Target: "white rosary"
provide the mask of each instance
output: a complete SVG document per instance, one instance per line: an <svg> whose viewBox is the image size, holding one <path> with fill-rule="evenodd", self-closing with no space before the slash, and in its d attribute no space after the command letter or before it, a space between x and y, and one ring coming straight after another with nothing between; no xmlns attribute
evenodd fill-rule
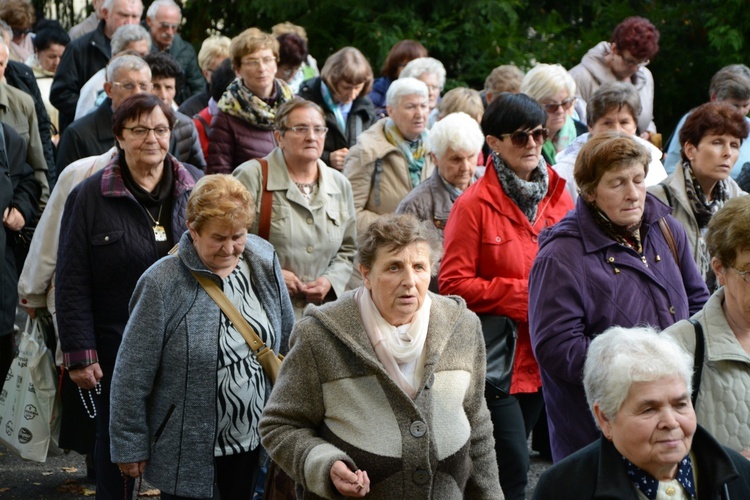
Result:
<svg viewBox="0 0 750 500"><path fill-rule="evenodd" d="M82 389L78 386L78 391L84 408L89 418L93 419L97 416L97 412L94 400L91 391L87 390L91 406L91 412L84 396ZM97 395L101 395L101 387L100 383L97 383L94 389Z"/></svg>

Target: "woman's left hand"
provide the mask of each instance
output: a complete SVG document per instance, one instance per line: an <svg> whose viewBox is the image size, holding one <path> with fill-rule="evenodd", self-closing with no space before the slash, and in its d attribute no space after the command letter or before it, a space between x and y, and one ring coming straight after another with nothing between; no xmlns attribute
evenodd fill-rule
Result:
<svg viewBox="0 0 750 500"><path fill-rule="evenodd" d="M321 304L329 292L332 286L327 277L319 277L318 279L304 284L303 292L304 292L308 303Z"/></svg>
<svg viewBox="0 0 750 500"><path fill-rule="evenodd" d="M141 461L134 463L123 463L117 464L123 476L126 476L136 478L141 476L145 470L148 461Z"/></svg>
<svg viewBox="0 0 750 500"><path fill-rule="evenodd" d="M3 216L3 225L9 229L13 231L19 231L23 228L25 224L25 220L22 214L17 208L13 207L9 207L4 210Z"/></svg>
<svg viewBox="0 0 750 500"><path fill-rule="evenodd" d="M343 461L335 461L330 471L330 476L335 487L344 497L363 497L370 492L370 481L366 471L358 470L353 473Z"/></svg>

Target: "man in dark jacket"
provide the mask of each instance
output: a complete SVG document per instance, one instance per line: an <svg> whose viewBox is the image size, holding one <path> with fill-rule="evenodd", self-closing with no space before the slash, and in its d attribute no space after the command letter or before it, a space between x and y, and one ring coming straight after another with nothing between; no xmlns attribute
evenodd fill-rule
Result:
<svg viewBox="0 0 750 500"><path fill-rule="evenodd" d="M59 121L60 132L63 133L65 129L73 121L81 87L98 71L106 66L111 57L111 51L110 40L119 26L126 24L137 24L140 20L143 10L142 0L105 0L102 10L103 18L96 30L81 37L68 45L62 57L51 88L50 101L60 112Z"/></svg>

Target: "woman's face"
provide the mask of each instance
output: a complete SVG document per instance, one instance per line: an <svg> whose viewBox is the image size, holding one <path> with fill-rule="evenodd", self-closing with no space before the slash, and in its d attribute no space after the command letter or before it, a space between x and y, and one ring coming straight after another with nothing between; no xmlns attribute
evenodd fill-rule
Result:
<svg viewBox="0 0 750 500"><path fill-rule="evenodd" d="M715 257L712 260L712 266L717 278L718 283L725 288L725 314L729 321L730 325L746 325L750 324L750 284L743 279L739 272L750 271L750 249L737 251L735 260L732 266L726 267ZM747 276L749 282L750 280L750 272Z"/></svg>
<svg viewBox="0 0 750 500"><path fill-rule="evenodd" d="M523 147L519 147L513 144L511 137L512 134L505 134L501 139L493 136L487 136L489 145L518 177L524 180L529 180L532 172L536 169L539 163L541 154L542 146L545 140L541 137L537 136L539 140L534 139L532 132L543 129L542 124L529 129L519 129L515 132L526 132L528 136L526 143Z"/></svg>
<svg viewBox="0 0 750 500"><path fill-rule="evenodd" d="M365 287L370 291L372 299L383 318L391 325L398 326L412 322L415 314L421 307L427 292L430 279L430 248L426 242L420 241L411 244L399 250L391 250L384 248L378 249L371 270L360 264L360 270L363 276Z"/></svg>
<svg viewBox="0 0 750 500"><path fill-rule="evenodd" d="M446 151L443 155L439 156L433 154L433 160L442 178L446 181L459 189L464 190L468 187L475 172L477 167L477 163L478 151L458 150L448 147Z"/></svg>
<svg viewBox="0 0 750 500"><path fill-rule="evenodd" d="M315 129L321 130L326 126L323 118L315 108L304 107L293 110L289 115L287 121L287 129L283 134L279 131L274 132L276 139L287 163L308 163L317 161L322 154L326 133L322 132L315 133ZM298 131L292 130L293 127Z"/></svg>
<svg viewBox="0 0 750 500"><path fill-rule="evenodd" d="M394 122L401 133L407 140L412 141L416 139L425 129L429 112L429 108L428 99L418 94L411 94L400 97L395 106L387 106L387 110L389 115Z"/></svg>
<svg viewBox="0 0 750 500"><path fill-rule="evenodd" d="M124 152L127 164L131 169L140 167L151 168L162 163L168 152L171 132L169 128L169 121L158 106L149 112L141 114L138 119L125 122L123 130L118 140Z"/></svg>
<svg viewBox="0 0 750 500"><path fill-rule="evenodd" d="M53 43L51 43L47 49L37 51L37 59L44 70L53 73L57 70L59 63L65 49L64 45Z"/></svg>
<svg viewBox="0 0 750 500"><path fill-rule="evenodd" d="M686 143L683 150L690 161L693 172L701 185L708 184L712 185L727 178L739 156L739 151L742 140L729 134L718 135L709 133L703 136L697 146Z"/></svg>
<svg viewBox="0 0 750 500"><path fill-rule="evenodd" d="M359 95L362 91L365 85L365 82L357 84L351 83L344 81L339 81L331 91L334 101L339 104L347 104L353 102Z"/></svg>
<svg viewBox="0 0 750 500"><path fill-rule="evenodd" d="M643 213L646 195L645 174L644 165L634 162L628 166L606 172L602 177L596 187L594 195L587 196L589 202L594 202L599 209L603 211L612 222L621 226L629 226L641 220Z"/></svg>
<svg viewBox="0 0 750 500"><path fill-rule="evenodd" d="M242 57L240 68L236 69L236 73L242 78L244 84L256 95L262 98L269 98L273 92L275 75L277 71L277 63L276 58L271 49L262 49L246 55Z"/></svg>
<svg viewBox="0 0 750 500"><path fill-rule="evenodd" d="M659 480L673 479L680 461L688 455L696 428L696 416L690 400L690 394L683 379L678 376L671 376L650 382L634 382L631 386L625 402L612 420L606 419L595 404L595 414L604 435L613 442L616 449L627 459Z"/></svg>
<svg viewBox="0 0 750 500"><path fill-rule="evenodd" d="M199 257L209 270L223 277L227 277L236 266L245 247L247 232L247 228L240 226L230 227L214 220L210 220L204 224L199 233L188 224L189 231L193 241L194 247Z"/></svg>
<svg viewBox="0 0 750 500"><path fill-rule="evenodd" d="M547 110L547 121L546 126L549 130L550 138L554 138L556 134L560 131L563 126L568 115L568 110L564 109L562 105L558 106L553 106L556 108L551 111ZM563 88L555 94L540 101L542 106L551 105L562 104L564 100L572 97L569 93L567 89Z"/></svg>
<svg viewBox="0 0 750 500"><path fill-rule="evenodd" d="M429 110L432 111L436 107L440 94L441 89L439 80L438 76L432 73L425 72L418 77L419 80L425 83L428 89Z"/></svg>
<svg viewBox="0 0 750 500"><path fill-rule="evenodd" d="M625 133L631 135L635 135L637 130L637 123L627 106L613 107L603 116L599 118L589 130L592 137L607 132L614 132Z"/></svg>
<svg viewBox="0 0 750 500"><path fill-rule="evenodd" d="M640 68L645 66L649 63L649 59L641 60L635 58L629 50L621 50L614 44L611 45L611 56L607 59L610 69L617 79L621 81L630 79Z"/></svg>

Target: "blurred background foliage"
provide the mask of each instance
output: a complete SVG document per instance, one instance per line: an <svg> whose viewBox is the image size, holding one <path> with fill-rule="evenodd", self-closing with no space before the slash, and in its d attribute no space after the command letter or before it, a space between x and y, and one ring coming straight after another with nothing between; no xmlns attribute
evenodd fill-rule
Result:
<svg viewBox="0 0 750 500"><path fill-rule="evenodd" d="M711 76L723 65L746 62L750 33L750 4L743 0L572 0L567 2L540 0L532 2L515 0L330 0L176 0L182 5L185 23L180 33L198 49L202 40L210 33L220 33L231 37L252 26L267 30L279 22L288 21L306 27L310 51L321 67L327 56L345 45L356 46L367 56L377 75L391 46L401 39L418 39L434 57L442 61L448 72L447 89L461 85L481 89L486 76L495 66L513 63L526 70L538 62L559 63L568 68L574 66L588 50L601 40L608 40L614 27L627 16L638 15L650 19L661 32L660 51L650 64L656 82L655 121L666 139L683 113L708 99L708 86ZM72 0L32 0L66 25L85 16L83 12L73 13Z"/></svg>

